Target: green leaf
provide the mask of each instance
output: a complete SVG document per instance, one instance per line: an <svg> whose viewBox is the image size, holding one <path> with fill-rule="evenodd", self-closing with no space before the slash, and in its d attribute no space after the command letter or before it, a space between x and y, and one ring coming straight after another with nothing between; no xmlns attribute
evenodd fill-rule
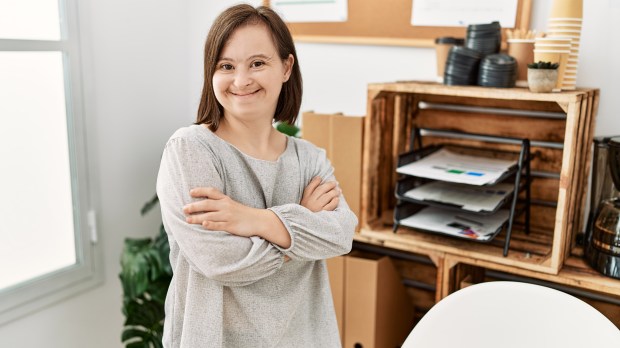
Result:
<svg viewBox="0 0 620 348"><path fill-rule="evenodd" d="M150 348L147 342L134 342L126 345L126 348Z"/></svg>
<svg viewBox="0 0 620 348"><path fill-rule="evenodd" d="M135 301L128 303L127 309L128 315L126 319L125 325L137 325L149 328L154 326L164 320L164 309L162 305L156 302L150 301L143 299L142 304Z"/></svg>
<svg viewBox="0 0 620 348"><path fill-rule="evenodd" d="M168 241L168 237L163 224L160 227L160 234L155 240L154 244L157 249L161 255L163 263L163 273L171 277L172 275L172 269L169 258L170 250L170 246Z"/></svg>
<svg viewBox="0 0 620 348"><path fill-rule="evenodd" d="M282 133L293 137L297 135L300 129L296 126L284 122L280 122L276 125L276 129Z"/></svg>
<svg viewBox="0 0 620 348"><path fill-rule="evenodd" d="M143 216L150 211L153 207L157 205L159 201L158 198L157 194L155 194L155 196L145 204L141 210L141 215Z"/></svg>
<svg viewBox="0 0 620 348"><path fill-rule="evenodd" d="M167 276L163 276L150 283L147 289L147 293L149 293L151 297L152 301L160 303L163 305L165 303L165 299L171 279L171 277Z"/></svg>
<svg viewBox="0 0 620 348"><path fill-rule="evenodd" d="M141 341L145 341L150 338L151 334L143 329L139 329L132 327L128 328L126 328L123 332L121 337L121 341L124 342L131 340L131 339L140 338Z"/></svg>
<svg viewBox="0 0 620 348"><path fill-rule="evenodd" d="M134 240L125 240L125 247L121 259L121 274L119 275L124 291L125 297L132 298L137 297L145 291L148 285L149 274L151 271L151 263L148 257L148 244L141 245L135 242L140 242L145 240L138 241Z"/></svg>
<svg viewBox="0 0 620 348"><path fill-rule="evenodd" d="M153 345L153 347L158 348L163 348L162 339L163 338L154 335L150 337L150 340Z"/></svg>

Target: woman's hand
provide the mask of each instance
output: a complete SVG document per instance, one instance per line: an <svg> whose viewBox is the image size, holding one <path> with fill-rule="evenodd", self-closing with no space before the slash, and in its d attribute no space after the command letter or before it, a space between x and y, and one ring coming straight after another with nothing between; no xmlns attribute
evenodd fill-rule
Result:
<svg viewBox="0 0 620 348"><path fill-rule="evenodd" d="M291 243L290 235L276 214L267 209L258 209L246 206L235 201L215 188L209 187L199 187L191 190L190 195L195 198L202 198L202 200L187 205L182 209L187 216L186 221L191 224L201 224L204 228L209 230L224 231L234 235L245 237L258 236L285 249L290 247Z"/></svg>
<svg viewBox="0 0 620 348"><path fill-rule="evenodd" d="M317 176L313 178L304 190L303 196L300 204L313 212L323 211L321 210L332 211L337 207L339 202L339 197L342 192L342 190L338 187L337 182L333 181L321 183L321 178Z"/></svg>
<svg viewBox="0 0 620 348"><path fill-rule="evenodd" d="M195 198L203 198L202 200L188 204L183 208L183 212L187 215L186 221L191 224L201 224L205 229L225 231L235 235L247 237L256 235L257 228L256 223L259 214L259 209L249 207L235 201L215 188L209 187L199 187L191 190L190 195Z"/></svg>

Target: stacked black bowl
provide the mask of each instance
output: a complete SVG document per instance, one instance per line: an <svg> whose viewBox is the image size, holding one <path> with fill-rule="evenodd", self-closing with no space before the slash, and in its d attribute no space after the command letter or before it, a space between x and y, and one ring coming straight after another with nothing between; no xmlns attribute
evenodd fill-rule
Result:
<svg viewBox="0 0 620 348"><path fill-rule="evenodd" d="M465 43L465 47L482 52L483 56L500 52L501 38L501 27L499 22L493 22L488 24L472 24L468 26Z"/></svg>
<svg viewBox="0 0 620 348"><path fill-rule="evenodd" d="M484 57L480 63L477 85L489 87L514 87L517 74L517 62L513 57L506 54L492 54Z"/></svg>
<svg viewBox="0 0 620 348"><path fill-rule="evenodd" d="M435 44L444 44L461 46L464 45L465 39L463 38L456 38L454 37L446 36L444 37L439 37L435 39Z"/></svg>
<svg viewBox="0 0 620 348"><path fill-rule="evenodd" d="M478 80L478 73L480 61L483 56L481 52L461 46L453 46L450 50L446 63L444 74L444 84L449 85L476 85Z"/></svg>

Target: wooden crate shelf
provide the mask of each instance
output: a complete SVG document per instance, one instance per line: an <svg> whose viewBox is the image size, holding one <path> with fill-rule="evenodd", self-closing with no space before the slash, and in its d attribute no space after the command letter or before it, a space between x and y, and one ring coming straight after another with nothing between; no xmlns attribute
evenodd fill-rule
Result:
<svg viewBox="0 0 620 348"><path fill-rule="evenodd" d="M508 267L556 275L574 247L574 237L582 226L588 175L590 167L590 145L592 141L599 91L595 89L580 89L575 91L556 93L532 93L522 87L505 89L464 86L447 86L435 83L400 82L368 85L368 110L365 122L360 230L356 236L356 240L427 255L454 255ZM528 236L522 232L517 218L508 256L502 256L504 231L492 243L483 244L402 228L395 234L391 232L392 214L395 205L394 188L398 176L395 171L398 154L409 150L410 131L414 127L453 130L462 132L530 139L532 143L532 171L536 173L532 181L532 205L531 232ZM436 143L488 147L488 143L474 139L454 139L442 137L425 137L425 145ZM516 144L498 144L493 149L516 151Z"/></svg>
<svg viewBox="0 0 620 348"><path fill-rule="evenodd" d="M503 255L503 244L494 243L491 245L461 241L457 239L448 237L444 237L434 234L419 232L409 229L403 230L396 234L393 233L391 227L382 230L372 229L361 229L359 234L355 236L355 240L374 244L405 251L419 253L431 256L440 253L455 255L467 255L472 258L494 262L501 258L501 264L511 267L519 267L541 272L547 272L549 265L549 255L550 251L545 255L536 254L529 252L519 251L511 244L511 251L505 258ZM520 231L512 231L517 237ZM527 267L522 266L527 263Z"/></svg>
<svg viewBox="0 0 620 348"><path fill-rule="evenodd" d="M620 301L620 280L607 277L600 274L587 265L580 255L580 250L574 250L574 254L566 259L564 265L558 274L549 274L498 263L485 259L461 256L433 249L435 244L412 243L408 244L399 239L385 237L393 234L387 229L383 231L369 231L365 233L356 235L354 248L367 248L367 245L379 246L384 250L374 249L379 253L391 254L395 251L408 253L412 255L424 255L431 260L434 266L422 268L419 263L412 263L405 261L396 262L403 279L417 278L430 284L435 277L435 303L463 287L490 280L487 276L491 270L518 277L517 281L533 282L567 291L573 288L573 293L592 305L605 315L620 328L620 311L618 310ZM412 300L417 308L423 308L417 315L422 315L430 307L433 294L428 292L411 291Z"/></svg>

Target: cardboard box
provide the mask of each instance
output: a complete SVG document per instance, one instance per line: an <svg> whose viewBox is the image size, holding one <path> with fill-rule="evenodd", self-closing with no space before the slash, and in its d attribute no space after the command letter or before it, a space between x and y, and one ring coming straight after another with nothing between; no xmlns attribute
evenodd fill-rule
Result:
<svg viewBox="0 0 620 348"><path fill-rule="evenodd" d="M344 312L345 270L345 260L346 256L340 256L326 260L328 271L331 291L340 335L341 343L343 343L344 331Z"/></svg>
<svg viewBox="0 0 620 348"><path fill-rule="evenodd" d="M383 348L400 347L414 326L414 309L410 298L407 294L400 276L389 257L380 255L363 253L354 251L345 258L344 331L344 348Z"/></svg>
<svg viewBox="0 0 620 348"><path fill-rule="evenodd" d="M311 112L304 112L302 118L302 130L303 138L326 150L327 156L335 169L335 175L343 191L344 196L349 206L359 219L361 208L361 184L362 162L362 148L364 117L346 116L338 114L319 114Z"/></svg>

